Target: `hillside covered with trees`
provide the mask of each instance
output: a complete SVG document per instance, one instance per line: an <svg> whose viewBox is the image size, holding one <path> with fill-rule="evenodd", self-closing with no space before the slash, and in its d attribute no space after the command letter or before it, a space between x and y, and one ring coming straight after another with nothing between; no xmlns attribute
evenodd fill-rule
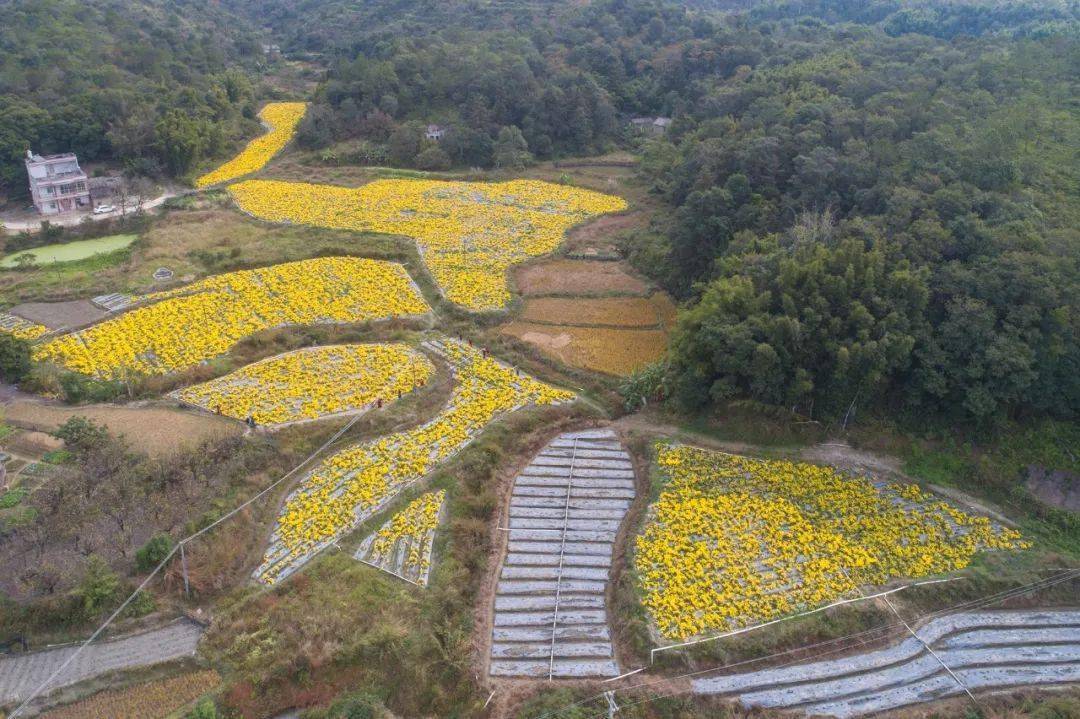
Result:
<svg viewBox="0 0 1080 719"><path fill-rule="evenodd" d="M896 413L983 424L1035 412L1071 417L1080 405L1080 336L1077 201L1080 124L1076 112L1076 38L1061 36L1019 41L991 36L948 42L910 33L894 38L874 27L789 21L763 32L767 24L751 26L764 42L783 36L763 61L700 80L701 97L680 116L673 141L655 143L646 150L645 174L674 211L632 247L637 263L685 301L686 308L665 378L684 407L746 397L816 416L835 417L851 409L884 406Z"/></svg>
<svg viewBox="0 0 1080 719"><path fill-rule="evenodd" d="M0 27L0 196L21 197L27 193L23 160L27 147L41 153L76 151L82 161L110 160L140 174L182 176L201 160L222 154L236 138L257 132L251 74L264 57L262 49L247 22L211 4L184 3L173 0L108 0L86 3L69 0L1 0Z"/></svg>

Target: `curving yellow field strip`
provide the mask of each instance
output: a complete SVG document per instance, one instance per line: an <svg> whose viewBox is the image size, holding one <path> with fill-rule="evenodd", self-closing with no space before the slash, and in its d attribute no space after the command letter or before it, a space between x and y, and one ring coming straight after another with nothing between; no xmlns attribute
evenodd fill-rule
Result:
<svg viewBox="0 0 1080 719"><path fill-rule="evenodd" d="M268 103L260 112L259 116L270 128L268 132L254 139L235 157L214 170L198 178L194 185L199 188L233 180L263 168L271 158L286 146L293 136L297 126L306 112L307 103L299 102Z"/></svg>
<svg viewBox="0 0 1080 719"><path fill-rule="evenodd" d="M210 381L178 390L171 395L179 400L212 412L243 420L249 417L262 426L273 426L334 416L357 411L380 401L390 402L426 382L434 371L434 367L424 355L404 343L335 345L305 348L267 358Z"/></svg>
<svg viewBox="0 0 1080 719"><path fill-rule="evenodd" d="M425 313L429 309L400 264L352 257L330 257L300 261L213 276L180 288L136 298L146 304L80 331L43 342L34 349L34 360L51 361L75 371L103 378L118 378L128 374L158 375L184 370L228 351L239 340L258 332L280 326L349 323Z"/></svg>
<svg viewBox="0 0 1080 719"><path fill-rule="evenodd" d="M501 309L511 298L505 281L509 266L557 250L568 228L594 216L626 210L627 204L622 198L584 189L533 180L517 180L495 183L397 179L376 181L358 188L251 179L228 187L241 209L266 221L299 223L330 228L403 235L415 239L426 264L447 299L471 310Z"/></svg>

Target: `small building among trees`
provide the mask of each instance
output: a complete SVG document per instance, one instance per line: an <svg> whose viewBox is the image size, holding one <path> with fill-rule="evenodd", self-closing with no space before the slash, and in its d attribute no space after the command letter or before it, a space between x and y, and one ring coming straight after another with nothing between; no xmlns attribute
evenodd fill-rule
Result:
<svg viewBox="0 0 1080 719"><path fill-rule="evenodd" d="M33 203L38 212L43 215L54 215L75 210L91 208L92 204L86 173L80 168L76 155L72 153L67 153L44 156L35 154L27 150L25 161Z"/></svg>
<svg viewBox="0 0 1080 719"><path fill-rule="evenodd" d="M630 126L642 134L647 134L655 136L664 135L667 131L672 121L670 117L638 117L630 119Z"/></svg>

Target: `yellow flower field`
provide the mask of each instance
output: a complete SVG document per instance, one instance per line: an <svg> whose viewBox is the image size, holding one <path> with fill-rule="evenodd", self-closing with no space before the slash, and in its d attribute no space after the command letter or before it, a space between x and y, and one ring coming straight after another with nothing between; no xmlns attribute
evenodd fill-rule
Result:
<svg viewBox="0 0 1080 719"><path fill-rule="evenodd" d="M439 522L440 514L445 497L445 490L423 494L398 512L377 531L363 542L356 555L362 561L414 583L426 587L430 568L434 534Z"/></svg>
<svg viewBox="0 0 1080 719"><path fill-rule="evenodd" d="M848 476L832 468L792 462L759 460L689 447L659 445L657 462L669 479L653 508L645 531L637 538L635 564L648 610L663 636L682 639L705 632L736 628L823 605L844 596L854 596L858 587L955 571L967 566L977 552L994 549L1016 549L1028 546L1015 531L995 526L986 518L965 514L910 485L877 487L867 479Z"/></svg>
<svg viewBox="0 0 1080 719"><path fill-rule="evenodd" d="M35 348L34 360L55 362L69 369L102 378L115 378L130 373L152 375L184 370L228 351L236 342L252 334L278 326L357 322L426 312L428 308L400 264L348 257L314 259L212 276L180 288L136 298L144 305L75 333L49 340Z"/></svg>
<svg viewBox="0 0 1080 719"><path fill-rule="evenodd" d="M462 449L496 417L529 404L543 405L570 401L575 395L526 376L470 347L454 340L444 340L438 348L455 369L455 385L447 404L430 422L349 448L328 457L301 481L300 486L286 501L264 561L254 574L260 581L271 583L295 570L325 546L366 519L409 484L421 478Z"/></svg>
<svg viewBox="0 0 1080 719"><path fill-rule="evenodd" d="M261 180L244 181L228 187L241 209L265 220L300 223L324 227L397 234L414 238L434 279L449 300L474 311L502 308L511 299L506 284L506 269L529 258L555 251L568 228L593 216L624 210L628 206L622 198L572 187L531 180L517 180L499 183L478 183L398 179L376 181L358 188Z"/></svg>
<svg viewBox="0 0 1080 719"><path fill-rule="evenodd" d="M31 341L38 339L49 332L48 328L44 326L10 314L0 313L0 332L6 333L20 339Z"/></svg>
<svg viewBox="0 0 1080 719"><path fill-rule="evenodd" d="M259 170L292 139L297 126L306 112L307 104L303 102L280 102L266 104L258 115L270 129L266 133L251 141L237 156L211 172L201 176L195 182L195 186L199 188L232 180Z"/></svg>
<svg viewBox="0 0 1080 719"><path fill-rule="evenodd" d="M435 368L425 356L406 345L397 343L330 346L307 348L268 358L211 381L178 390L171 395L181 401L217 413L243 420L250 417L258 424L271 426L326 417L355 411L381 400L390 402L427 381Z"/></svg>

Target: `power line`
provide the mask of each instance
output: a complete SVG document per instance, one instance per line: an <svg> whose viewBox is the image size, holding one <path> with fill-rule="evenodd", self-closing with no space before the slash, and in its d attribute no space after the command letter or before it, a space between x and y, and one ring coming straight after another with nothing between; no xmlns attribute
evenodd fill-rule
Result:
<svg viewBox="0 0 1080 719"><path fill-rule="evenodd" d="M687 678L761 662L777 657L838 643L862 637L869 637L855 642L854 646L862 646L876 640L871 636L902 627L902 622L895 622L820 642L804 645L741 661L670 676L663 676L611 691L632 691ZM1080 577L1080 569L1065 569L1051 577L955 604L920 616L919 620L937 618L960 610L986 607L1034 591L1040 591ZM565 705L536 716L532 719L548 719L567 709L588 704L606 697L604 692ZM853 647L845 645L838 648L799 657L788 662L777 665L772 668L780 668L810 661L848 650ZM622 708L658 699L674 696L687 690L678 691L621 704ZM605 712L599 712L595 716L602 719Z"/></svg>
<svg viewBox="0 0 1080 719"><path fill-rule="evenodd" d="M9 719L14 719L57 678L86 647L100 636L103 632L150 582L168 562L184 545L229 519L273 490L320 454L347 431L364 415L358 414L332 436L322 445L287 473L243 503L205 527L178 541L164 558L125 601L109 616L107 620L94 631L92 635L78 646L72 654L22 701L12 712Z"/></svg>
<svg viewBox="0 0 1080 719"><path fill-rule="evenodd" d="M1080 576L1080 570L1071 570L1055 577L997 593L982 598L924 615L920 619L945 615L957 607L969 608L976 606L987 606L1030 591L1048 588ZM719 667L696 671L670 677L664 677L662 681L651 682L650 685L665 683L674 679L687 678L755 662L799 650L803 647L797 647L790 650ZM773 668L781 668L803 663L811 660L846 651L850 647L842 646L835 649L800 658L779 665ZM661 694L622 704L622 708L681 694L689 690L678 690L665 694ZM883 629L899 627L899 622L875 629L857 633L825 642L820 644L834 643L843 639L877 632ZM870 638L856 643L856 647L872 642ZM603 711L595 715L598 719L602 719ZM627 687L627 691L643 685L636 687Z"/></svg>

